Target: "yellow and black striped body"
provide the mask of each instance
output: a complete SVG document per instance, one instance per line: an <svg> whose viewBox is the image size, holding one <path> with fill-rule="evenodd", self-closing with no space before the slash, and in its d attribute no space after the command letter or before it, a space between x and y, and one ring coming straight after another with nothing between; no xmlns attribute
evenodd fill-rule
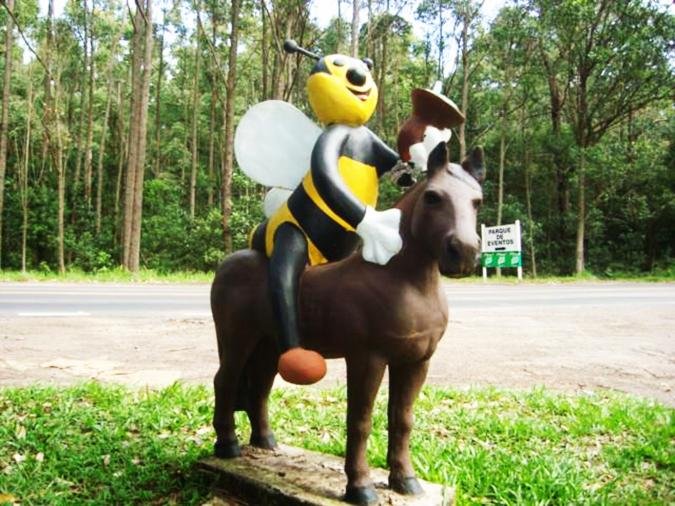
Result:
<svg viewBox="0 0 675 506"><path fill-rule="evenodd" d="M375 207L378 195L378 180L382 173L392 168L398 160L398 155L386 145L366 127L354 127L343 125L334 125L326 129L319 139L312 155L312 166L299 186L277 212L253 232L250 243L253 248L265 252L268 257L273 254L275 231L284 223L292 223L305 233L308 245L308 263L315 265L344 258L354 250L358 242L358 237L354 231L363 216L365 206Z"/></svg>

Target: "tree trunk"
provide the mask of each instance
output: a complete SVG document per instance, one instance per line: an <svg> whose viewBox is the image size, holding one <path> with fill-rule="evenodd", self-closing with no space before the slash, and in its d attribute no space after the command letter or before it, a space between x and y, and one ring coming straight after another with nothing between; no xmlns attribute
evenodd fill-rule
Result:
<svg viewBox="0 0 675 506"><path fill-rule="evenodd" d="M28 169L30 157L31 139L32 127L33 99L32 66L29 65L28 82L27 103L26 132L24 150L24 160L20 167L19 176L19 184L21 196L22 218L21 262L21 268L22 272L26 272L26 270L28 219L29 204L28 199Z"/></svg>
<svg viewBox="0 0 675 506"><path fill-rule="evenodd" d="M144 176L147 136L147 115L149 99L149 88L152 70L152 48L153 44L152 7L152 0L145 0L144 55L142 62L143 71L140 80L139 126L137 156L137 164L133 210L132 236L129 267L132 272L138 272L140 265L140 250L142 215Z"/></svg>
<svg viewBox="0 0 675 506"><path fill-rule="evenodd" d="M209 209L213 206L215 181L215 147L216 133L215 129L216 113L216 106L218 98L217 91L216 80L213 79L211 92L209 116L209 147L208 170L208 180L207 203Z"/></svg>
<svg viewBox="0 0 675 506"><path fill-rule="evenodd" d="M114 205L114 220L113 220L115 231L114 236L116 239L121 236L121 243L124 244L124 226L118 234L119 213L119 209L122 184L122 178L124 171L125 155L127 148L127 144L123 120L124 116L124 111L122 93L122 82L118 80L117 87L118 128L118 140L119 147L118 158L117 175L115 188Z"/></svg>
<svg viewBox="0 0 675 506"><path fill-rule="evenodd" d="M353 0L353 11L351 27L351 44L350 53L354 58L358 58L359 42L359 20L360 0Z"/></svg>
<svg viewBox="0 0 675 506"><path fill-rule="evenodd" d="M163 19L161 27L161 34L159 38L159 47L158 51L159 55L159 63L157 73L157 77L155 103L155 148L154 171L155 177L159 177L161 170L161 92L164 69L164 42L166 15L166 10L163 10Z"/></svg>
<svg viewBox="0 0 675 506"><path fill-rule="evenodd" d="M138 272L140 264L140 247L143 197L144 170L146 150L147 116L149 93L149 87L152 64L152 0L138 1L134 22L132 82L133 86L130 119L129 152L127 174L127 186L125 194L125 211L124 264L127 269L134 273Z"/></svg>
<svg viewBox="0 0 675 506"><path fill-rule="evenodd" d="M443 60L445 45L443 35L443 0L438 0L438 29L439 33L438 44L438 49L439 53L438 58L437 81L438 80L442 82L444 77L443 66ZM463 156L460 160L464 160Z"/></svg>
<svg viewBox="0 0 675 506"><path fill-rule="evenodd" d="M65 169L62 140L61 127L61 121L57 114L55 119L56 123L56 143L55 150L53 154L57 167L57 173L58 181L57 185L58 201L58 266L60 275L65 273L65 258L64 249L65 227L64 221L65 207ZM55 86L55 110L58 111L60 94L60 74L57 78Z"/></svg>
<svg viewBox="0 0 675 506"><path fill-rule="evenodd" d="M462 96L461 109L463 114L467 117L469 99L468 95L469 89L469 71L468 67L469 63L468 52L468 38L469 20L465 19L463 23L461 38L462 44L461 50L462 70ZM466 136L465 129L466 123L462 122L458 128L458 139L460 148L459 157L460 161L464 159L466 155Z"/></svg>
<svg viewBox="0 0 675 506"><path fill-rule="evenodd" d="M368 57L373 58L372 35L372 27L374 19L373 12L372 4L372 0L368 0L367 5L368 14L368 18L366 34L366 51Z"/></svg>
<svg viewBox="0 0 675 506"><path fill-rule="evenodd" d="M261 100L266 100L269 96L269 74L268 70L269 64L269 53L268 18L264 4L264 0L261 0L261 5L262 39L261 55L262 71L262 95Z"/></svg>
<svg viewBox="0 0 675 506"><path fill-rule="evenodd" d="M388 37L384 35L381 39L382 48L381 59L378 71L378 80L377 84L378 88L377 119L378 126L380 135L384 135L385 121L385 102L384 104L385 86L387 69L388 57ZM385 12L389 13L389 0L387 0Z"/></svg>
<svg viewBox="0 0 675 506"><path fill-rule="evenodd" d="M57 173L57 198L58 202L57 217L57 257L59 274L65 274L64 240L65 230L64 218L65 208L65 170L61 129L61 122L58 114L60 93L60 74L54 75L52 71L52 53L54 46L53 18L54 12L54 0L49 0L47 22L45 52L45 79L44 83L45 89L45 137L53 165Z"/></svg>
<svg viewBox="0 0 675 506"><path fill-rule="evenodd" d="M196 34L195 62L192 97L191 140L191 163L189 211L191 220L195 218L196 198L196 188L199 158L198 157L198 126L200 98L199 87L200 81L199 77L200 69L200 38L199 29L197 29ZM200 8L198 2L196 8Z"/></svg>
<svg viewBox="0 0 675 506"><path fill-rule="evenodd" d="M135 183L136 177L139 128L139 114L141 93L142 37L141 25L143 18L141 14L140 5L137 5L137 9L132 21L134 29L131 46L132 53L131 70L131 80L130 115L127 150L128 148L127 165L125 180L124 205L124 219L122 232L123 248L122 265L129 270L132 233L133 211L133 204L135 192Z"/></svg>
<svg viewBox="0 0 675 506"><path fill-rule="evenodd" d="M534 242L534 224L532 211L531 190L530 173L529 175L530 165L530 154L527 139L524 144L525 149L524 158L524 180L525 184L526 202L529 228L528 239L530 252L531 264L532 265L531 272L533 277L537 278L536 254ZM521 123L524 127L525 123L521 118Z"/></svg>
<svg viewBox="0 0 675 506"><path fill-rule="evenodd" d="M502 223L503 202L504 186L504 171L506 151L506 146L505 117L504 118L505 112L502 108L502 113L500 132L499 157L498 182L498 194L497 217L497 225L501 225ZM502 272L501 267L496 267L496 276L501 278Z"/></svg>
<svg viewBox="0 0 675 506"><path fill-rule="evenodd" d="M87 71L89 63L88 54L88 37L89 29L87 21L87 0L83 0L83 7L85 14L83 27L84 31L83 52L83 65L81 70L80 93L80 108L75 157L75 168L73 182L73 192L77 195L80 181L82 166L83 154L82 146L86 111L85 106L85 93L88 76Z"/></svg>
<svg viewBox="0 0 675 506"><path fill-rule="evenodd" d="M208 182L207 203L209 210L214 204L214 194L217 186L216 181L215 169L216 159L216 143L218 135L216 128L216 120L217 104L220 98L218 92L220 85L219 80L217 76L222 75L219 63L220 59L216 53L217 39L217 35L219 24L219 16L214 5L211 14L211 68L210 72L211 78L211 91L209 117L209 148L208 171ZM264 54L267 51L264 31L265 27L263 25L263 31L262 50ZM264 23L265 16L264 9L261 8ZM266 78L266 68L262 73ZM266 83L263 83L263 88L266 88ZM266 95L263 90L263 97Z"/></svg>
<svg viewBox="0 0 675 506"><path fill-rule="evenodd" d="M88 207L91 203L92 177L92 161L93 155L92 151L93 137L93 110L95 77L94 44L94 35L93 22L94 6L92 1L91 11L88 15L85 0L85 18L88 16L90 21L89 26L89 66L88 92L87 117L87 132L85 145L84 166L84 188L85 200Z"/></svg>
<svg viewBox="0 0 675 506"><path fill-rule="evenodd" d="M228 69L226 89L227 94L225 106L223 110L224 116L224 151L222 161L222 212L223 236L225 249L228 253L232 251L232 235L230 221L232 211L231 186L232 181L233 159L234 115L234 94L236 90L237 62L237 48L238 44L240 0L231 0L231 22L230 43L228 59Z"/></svg>
<svg viewBox="0 0 675 506"><path fill-rule="evenodd" d="M341 10L342 0L337 0L337 23L336 27L337 35L337 40L335 52L337 53L341 53L342 31L342 12Z"/></svg>
<svg viewBox="0 0 675 506"><path fill-rule="evenodd" d="M501 225L502 223L503 204L504 186L504 172L506 152L506 133L504 124L505 120L502 116L502 124L500 130L499 158L498 181L498 193L497 216L497 225ZM505 114L504 109L501 114Z"/></svg>
<svg viewBox="0 0 675 506"><path fill-rule="evenodd" d="M5 66L3 80L2 105L2 113L0 121L0 270L2 267L2 256L3 228L4 194L6 170L9 117L9 102L11 90L12 57L13 35L14 26L12 16L8 15L6 23L5 46ZM14 0L6 0L6 8L13 13L14 5Z"/></svg>
<svg viewBox="0 0 675 506"><path fill-rule="evenodd" d="M578 169L578 208L576 246L576 274L578 275L584 272L585 268L585 263L584 259L585 253L584 249L585 233L585 217L586 213L585 184L585 148L580 145L580 157Z"/></svg>
<svg viewBox="0 0 675 506"><path fill-rule="evenodd" d="M103 126L100 139L97 166L97 178L96 201L96 234L100 232L101 225L102 203L103 181L103 165L105 152L105 148L112 100L113 86L113 72L112 74L117 43L117 38L113 40L111 51L111 60L109 63L107 79L107 92L106 107L104 117Z"/></svg>

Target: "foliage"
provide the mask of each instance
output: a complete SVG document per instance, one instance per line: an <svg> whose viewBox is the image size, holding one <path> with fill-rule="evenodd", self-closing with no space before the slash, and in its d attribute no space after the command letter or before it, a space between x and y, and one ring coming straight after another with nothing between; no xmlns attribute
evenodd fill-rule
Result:
<svg viewBox="0 0 675 506"><path fill-rule="evenodd" d="M473 15L479 3L467 0L363 2L359 35L360 55L372 58L382 99L369 126L393 147L398 129L410 112L410 91L441 78L448 97L461 104L463 72L469 72L466 146L483 144L486 154L488 174L481 220L487 224L520 220L524 228L525 270L530 271L535 259L541 275L563 275L574 270L575 236L580 220L584 226L585 265L597 276L650 274L672 268L675 251L675 175L675 117L671 99L675 83L671 35L675 27L672 10L652 0L597 2L589 0L508 0L494 19L486 20L484 12ZM229 50L228 2L155 0L153 19L156 39L150 93L140 261L145 268L163 272L182 270L211 271L225 255L222 214L226 61ZM62 133L65 172L64 245L67 268L93 272L114 270L121 262L131 94L131 22L126 4L119 0L67 2L64 14L54 20L53 90L58 90L57 116ZM22 0L14 6L20 28L43 63L36 61L24 43L14 45L9 105L8 154L0 242L2 269L21 268L23 211L20 179L27 159L27 269L58 270L58 173L49 142L55 138L46 119L45 52L48 23L36 0ZM352 31L346 13L323 28L315 24L308 0L272 0L264 13L259 2L243 2L239 28L238 79L234 100L235 121L254 103L269 97L287 99L311 116L304 85L313 63L306 59L286 56L275 39L289 33L304 45L325 54L348 48ZM234 249L245 247L250 230L262 220L261 204L264 190L246 179L236 167L232 183L233 207L230 222ZM90 155L95 195L101 145L101 215L94 196L85 196L84 173ZM471 60L464 63L454 51L469 12L467 40ZM381 185L381 209L395 201L399 193L388 181ZM190 218L192 154L196 156L195 216ZM85 51L88 37L93 45L94 80L90 83ZM90 133L87 120L91 84L93 121ZM503 182L498 179L500 154L504 160ZM457 134L449 144L456 162ZM0 26L4 27L8 14L0 7ZM32 84L31 118L27 93ZM26 146L28 123L31 128L30 144ZM579 208L583 188L586 206ZM505 196L499 209L500 185Z"/></svg>
<svg viewBox="0 0 675 506"><path fill-rule="evenodd" d="M415 407L416 425L411 442L414 467L421 478L456 487L458 505L494 503L509 504L666 504L675 500L672 487L675 471L673 408L611 392L570 395L537 389L522 393L488 389L463 391L425 387ZM132 391L120 387L89 383L69 388L41 387L0 389L0 436L4 442L0 452L0 502L31 504L138 504L143 503L202 504L210 491L209 479L195 468L195 461L212 453L213 432L210 425L213 399L207 388L175 384L165 389ZM278 439L283 443L344 456L344 433L345 387L318 391L307 387L275 390L270 403L271 419ZM372 466L386 465L386 396L381 394L376 404L368 455ZM237 414L239 438L247 439L247 423L242 412Z"/></svg>

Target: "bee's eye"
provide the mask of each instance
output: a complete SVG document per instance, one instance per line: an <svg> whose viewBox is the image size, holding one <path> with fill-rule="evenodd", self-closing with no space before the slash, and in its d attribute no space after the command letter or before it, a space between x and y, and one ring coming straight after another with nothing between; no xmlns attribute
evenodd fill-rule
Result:
<svg viewBox="0 0 675 506"><path fill-rule="evenodd" d="M345 65L345 61L341 58L335 58L333 61L333 65L340 67L344 66Z"/></svg>

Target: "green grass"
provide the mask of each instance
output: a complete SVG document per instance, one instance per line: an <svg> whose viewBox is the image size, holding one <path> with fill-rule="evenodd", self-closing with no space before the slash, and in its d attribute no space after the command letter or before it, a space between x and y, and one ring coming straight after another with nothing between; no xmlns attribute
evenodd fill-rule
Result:
<svg viewBox="0 0 675 506"><path fill-rule="evenodd" d="M614 282L675 282L675 266L668 269L661 269L643 273L619 272L609 272L600 274L596 274L586 271L578 275L561 276L543 275L537 277L533 277L525 272L523 282L527 283L542 284L573 283ZM517 274L515 269L503 269L502 276L498 277L494 269L490 269L488 273L488 281L493 282L511 284L521 283L517 278ZM470 283L482 281L482 277L478 276L469 277L451 280L454 282L466 282Z"/></svg>
<svg viewBox="0 0 675 506"><path fill-rule="evenodd" d="M27 271L27 272L0 270L0 282L27 282L31 281L54 282L111 282L126 283L130 282L149 283L212 283L214 272L177 272L165 273L143 268L139 273L133 274L121 268L93 272L86 272L76 269L69 270L63 275L50 271ZM534 278L525 273L524 282L541 284L554 283L605 282L611 281L626 282L675 282L675 268L643 274L614 273L610 276L605 275L599 276L587 272L577 276L541 276ZM498 283L514 284L519 283L513 269L504 269L502 277L496 277L494 270L489 271L489 282ZM452 279L452 283L481 283L483 279L479 276L471 276L466 278Z"/></svg>
<svg viewBox="0 0 675 506"><path fill-rule="evenodd" d="M75 269L68 270L64 275L50 271L27 271L27 272L0 270L0 282L24 282L33 281L56 282L129 282L152 283L212 283L214 272L176 272L164 273L148 269L141 269L138 273L134 274L122 268L115 269L101 270L93 273Z"/></svg>
<svg viewBox="0 0 675 506"><path fill-rule="evenodd" d="M675 410L649 401L612 393L569 395L538 389L526 393L485 389L464 391L426 387L416 406L416 426L412 440L415 469L422 478L456 486L459 504L672 504L675 500ZM213 435L210 426L212 396L208 389L177 384L161 391L134 391L115 386L90 383L63 389L44 387L0 389L0 499L31 504L199 504L208 496L209 480L194 468L195 461L210 454ZM280 442L338 455L344 454L345 388L326 390L295 388L275 391L271 403L273 424ZM369 450L371 465L384 467L386 454L386 400L384 394L378 398ZM245 440L248 430L243 414L239 413L240 437Z"/></svg>

